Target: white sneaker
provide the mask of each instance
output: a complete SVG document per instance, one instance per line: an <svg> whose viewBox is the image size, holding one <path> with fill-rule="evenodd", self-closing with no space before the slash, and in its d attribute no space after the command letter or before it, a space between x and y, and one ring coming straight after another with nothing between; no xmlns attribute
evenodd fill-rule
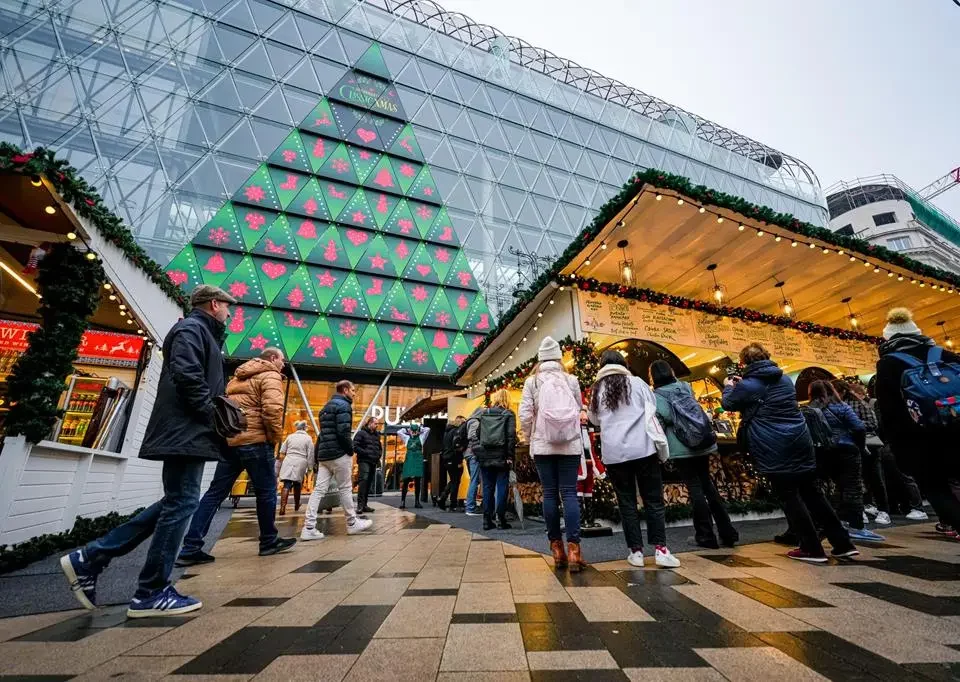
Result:
<svg viewBox="0 0 960 682"><path fill-rule="evenodd" d="M876 516L880 513L878 509L875 505L868 505L863 508L866 515L872 516Z"/></svg>
<svg viewBox="0 0 960 682"><path fill-rule="evenodd" d="M928 516L923 510L917 509L913 509L906 515L906 519L914 521L924 521L928 520Z"/></svg>
<svg viewBox="0 0 960 682"><path fill-rule="evenodd" d="M656 547L655 556L655 562L658 567L665 568L677 568L681 565L679 560L672 554L668 548L664 546Z"/></svg>
<svg viewBox="0 0 960 682"><path fill-rule="evenodd" d="M301 541L305 541L320 540L325 538L324 534L315 528L311 529L305 527L302 531L300 537Z"/></svg>
<svg viewBox="0 0 960 682"><path fill-rule="evenodd" d="M642 551L636 551L629 554L627 558L627 562L633 566L641 568L645 567L644 566L644 556Z"/></svg>
<svg viewBox="0 0 960 682"><path fill-rule="evenodd" d="M871 520L865 512L864 511L862 518L864 526L872 522L871 521Z"/></svg>
<svg viewBox="0 0 960 682"><path fill-rule="evenodd" d="M875 521L878 525L886 526L891 524L891 520L887 512L878 512Z"/></svg>
<svg viewBox="0 0 960 682"><path fill-rule="evenodd" d="M357 518L353 524L348 524L347 529L348 536L361 533L368 529L373 525L372 521L368 519Z"/></svg>

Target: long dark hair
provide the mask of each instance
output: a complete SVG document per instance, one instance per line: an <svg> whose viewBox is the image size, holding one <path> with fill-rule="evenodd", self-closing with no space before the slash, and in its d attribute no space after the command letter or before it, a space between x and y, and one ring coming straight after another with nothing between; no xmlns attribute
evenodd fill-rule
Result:
<svg viewBox="0 0 960 682"><path fill-rule="evenodd" d="M668 362L662 359L658 359L651 363L649 370L651 382L654 388L656 388L676 382L676 377L672 368Z"/></svg>
<svg viewBox="0 0 960 682"><path fill-rule="evenodd" d="M631 391L628 376L615 374L603 378L596 382L592 389L591 404L591 409L595 414L599 411L601 405L600 394L603 387L603 395L602 406L609 411L615 411L623 404L629 404ZM602 353L600 360L600 367L602 368L607 365L616 365L627 367L626 361L618 351L608 350Z"/></svg>
<svg viewBox="0 0 960 682"><path fill-rule="evenodd" d="M840 398L833 386L830 382L823 380L816 380L811 383L809 389L809 399L812 401L818 401L828 405L832 403L837 403L841 402Z"/></svg>

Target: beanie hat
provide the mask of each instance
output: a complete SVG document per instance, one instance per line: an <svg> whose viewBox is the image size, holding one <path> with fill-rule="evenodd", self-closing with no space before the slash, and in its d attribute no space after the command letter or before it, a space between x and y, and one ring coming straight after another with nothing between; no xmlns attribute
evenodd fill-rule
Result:
<svg viewBox="0 0 960 682"><path fill-rule="evenodd" d="M890 309L887 315L887 323L882 332L884 338L888 340L894 336L900 334L921 334L921 330L913 320L913 314L909 309L901 307Z"/></svg>
<svg viewBox="0 0 960 682"><path fill-rule="evenodd" d="M538 350L538 362L555 361L559 361L563 358L559 343L551 337L547 336L542 341Z"/></svg>

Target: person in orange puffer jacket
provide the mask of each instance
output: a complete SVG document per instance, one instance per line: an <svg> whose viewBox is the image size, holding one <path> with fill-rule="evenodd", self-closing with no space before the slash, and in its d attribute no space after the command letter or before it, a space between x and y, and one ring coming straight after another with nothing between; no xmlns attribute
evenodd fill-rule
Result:
<svg viewBox="0 0 960 682"><path fill-rule="evenodd" d="M274 457L275 444L282 438L283 390L282 370L285 364L283 352L276 348L266 348L258 358L247 361L238 368L226 388L226 395L240 406L247 418L247 427L244 432L228 440L229 456L225 461L219 462L210 487L203 496L192 521L177 562L177 566L190 566L214 561L214 557L203 551L204 537L208 531L216 510L229 494L232 487L242 471L246 470L255 489L261 556L271 555L290 549L296 542L296 538L280 538L275 523L277 500L277 485Z"/></svg>

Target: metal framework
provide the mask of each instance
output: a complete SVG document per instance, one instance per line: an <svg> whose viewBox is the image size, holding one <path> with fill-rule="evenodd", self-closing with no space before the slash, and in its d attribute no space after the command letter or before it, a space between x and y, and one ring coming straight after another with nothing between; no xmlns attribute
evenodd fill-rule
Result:
<svg viewBox="0 0 960 682"><path fill-rule="evenodd" d="M492 26L477 23L461 13L448 12L431 0L362 0L370 5L417 23L476 48L508 57L511 62L607 101L617 104L660 122L679 126L700 139L765 165L774 170L789 173L795 180L810 183L819 189L820 183L812 169L801 161L736 132L672 105L632 87L530 44L516 37L507 36ZM509 52L504 49L508 43Z"/></svg>

